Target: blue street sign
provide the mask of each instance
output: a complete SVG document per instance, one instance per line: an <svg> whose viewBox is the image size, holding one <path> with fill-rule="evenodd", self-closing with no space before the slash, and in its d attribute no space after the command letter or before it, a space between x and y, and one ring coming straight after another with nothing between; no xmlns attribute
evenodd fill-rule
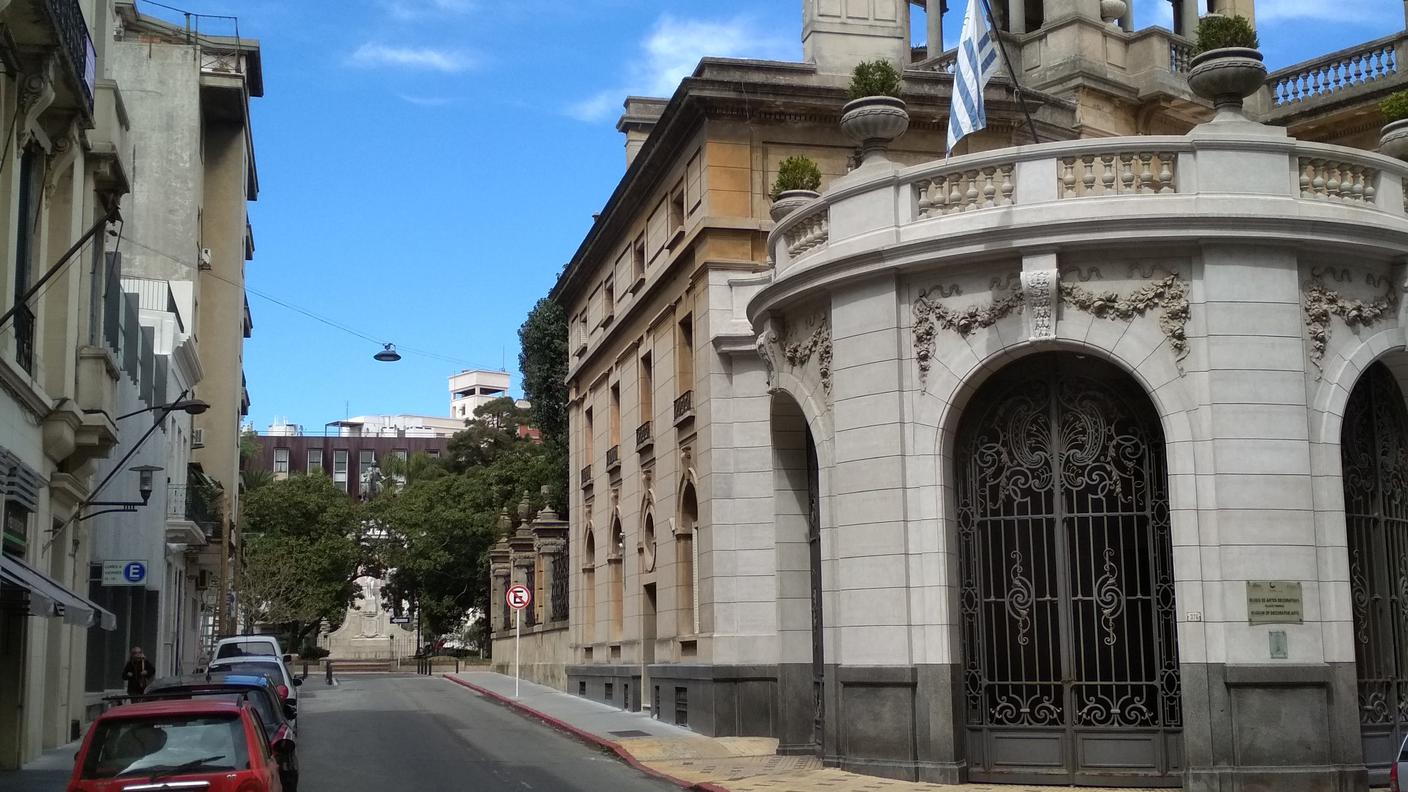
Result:
<svg viewBox="0 0 1408 792"><path fill-rule="evenodd" d="M123 568L123 576L126 582L135 584L143 582L146 575L146 568L143 563L134 561L126 564Z"/></svg>

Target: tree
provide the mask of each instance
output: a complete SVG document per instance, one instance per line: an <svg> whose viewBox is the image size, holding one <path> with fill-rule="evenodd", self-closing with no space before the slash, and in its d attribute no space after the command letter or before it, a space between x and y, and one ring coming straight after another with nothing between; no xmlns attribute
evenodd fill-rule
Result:
<svg viewBox="0 0 1408 792"><path fill-rule="evenodd" d="M502 397L488 402L477 408L473 418L468 421L465 429L458 432L447 442L446 459L449 467L453 472L463 473L471 469L491 463L493 459L520 442L517 429L528 422L529 412L517 406L512 398Z"/></svg>
<svg viewBox="0 0 1408 792"><path fill-rule="evenodd" d="M519 360L525 398L530 402L530 423L540 430L546 444L566 447L568 428L567 406L568 330L566 316L561 306L546 296L537 303L519 329L521 348Z"/></svg>
<svg viewBox="0 0 1408 792"><path fill-rule="evenodd" d="M357 595L356 578L376 569L370 554L370 527L359 505L346 496L323 474L273 481L247 492L242 504L243 561L241 606L248 621L277 625L295 647L301 646L325 622L338 623Z"/></svg>

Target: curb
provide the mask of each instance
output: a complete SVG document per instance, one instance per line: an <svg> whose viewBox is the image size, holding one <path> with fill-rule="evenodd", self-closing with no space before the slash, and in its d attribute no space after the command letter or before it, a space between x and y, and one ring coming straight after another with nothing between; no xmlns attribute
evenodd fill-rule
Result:
<svg viewBox="0 0 1408 792"><path fill-rule="evenodd" d="M646 774L666 781L691 792L729 792L726 788L707 782L694 783L680 779L647 766L639 761L618 743L606 739L528 706L512 698L462 679L452 674L444 674L443 678L476 692L524 715L538 720L581 741L611 752L631 767Z"/></svg>

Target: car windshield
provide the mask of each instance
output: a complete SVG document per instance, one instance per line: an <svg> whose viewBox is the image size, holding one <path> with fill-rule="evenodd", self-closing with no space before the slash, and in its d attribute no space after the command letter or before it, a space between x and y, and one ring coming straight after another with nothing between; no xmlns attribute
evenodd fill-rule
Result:
<svg viewBox="0 0 1408 792"><path fill-rule="evenodd" d="M237 714L177 714L155 717L106 719L98 723L83 765L83 777L91 779L159 775L181 768L181 773L192 773L249 769L249 758L242 721Z"/></svg>
<svg viewBox="0 0 1408 792"><path fill-rule="evenodd" d="M237 691L226 690L214 691L197 687L173 686L168 687L154 686L147 692L168 696L181 693L188 693L203 700L211 699L238 702L247 699L259 714L265 724L278 724L282 719L277 710L277 704L272 698L272 693L267 688L253 687Z"/></svg>
<svg viewBox="0 0 1408 792"><path fill-rule="evenodd" d="M211 665L212 670L226 673L258 675L270 680L277 685L285 684L281 665L271 662L223 661Z"/></svg>
<svg viewBox="0 0 1408 792"><path fill-rule="evenodd" d="M216 659L231 657L254 656L276 656L276 648L273 641L253 639L254 640L225 643L218 647Z"/></svg>

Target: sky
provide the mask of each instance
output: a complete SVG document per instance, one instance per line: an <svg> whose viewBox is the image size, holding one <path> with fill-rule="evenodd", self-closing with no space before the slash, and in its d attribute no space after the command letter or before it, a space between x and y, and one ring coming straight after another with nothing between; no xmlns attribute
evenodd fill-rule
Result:
<svg viewBox="0 0 1408 792"><path fill-rule="evenodd" d="M536 301L546 295L625 171L624 139L614 128L625 95L669 95L704 55L800 60L801 2L790 0L162 0L189 12L239 16L239 34L261 42L266 95L251 102L261 196L250 208L257 252L246 268L254 325L244 362L252 404L248 421L261 430L281 419L313 429L348 415L411 413L448 416L447 376L464 368L508 368L519 394L517 329ZM1271 70L1400 31L1405 23L1401 0L1258 0L1258 31ZM1171 25L1168 0L1135 0L1135 26ZM967 0L951 0L944 32L956 39ZM374 341L395 343L404 357L397 363L376 362ZM142 12L179 21L179 13L139 0ZM228 35L231 21L201 20L202 32Z"/></svg>

